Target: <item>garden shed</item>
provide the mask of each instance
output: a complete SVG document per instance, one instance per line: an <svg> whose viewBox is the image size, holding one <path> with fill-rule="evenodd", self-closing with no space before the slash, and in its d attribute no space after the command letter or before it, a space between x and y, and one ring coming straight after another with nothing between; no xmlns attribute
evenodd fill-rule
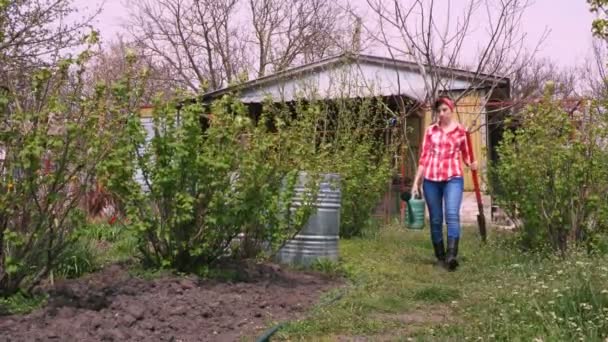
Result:
<svg viewBox="0 0 608 342"><path fill-rule="evenodd" d="M247 105L252 115L260 111L263 101L288 102L313 97L317 99L328 100L340 98L379 98L389 107L404 117L407 126L412 128L408 137L411 153L403 154L400 162L404 167L402 174L396 177L379 210L387 217L400 212L398 196L400 184L406 183L398 179L405 176L406 180L413 177L425 127L432 123L433 118L432 111L425 101L427 90L425 86L425 76L421 72L421 66L413 62L369 55L347 53L283 71L203 94L201 100L208 103L228 93L236 96ZM466 93L457 103L457 113L460 120L466 127L473 127L472 134L475 155L482 171L482 188L485 187L483 172L489 161L496 158L495 148L501 135L500 117L506 113L499 104L507 101L510 95L510 83L508 78L482 74L462 70L443 68L434 68L435 75L440 75L444 93L456 98ZM475 221L477 207L471 194L465 194L465 202L463 206L463 219ZM465 169L465 191L472 191L473 187L470 173ZM142 113L146 121L149 109Z"/></svg>

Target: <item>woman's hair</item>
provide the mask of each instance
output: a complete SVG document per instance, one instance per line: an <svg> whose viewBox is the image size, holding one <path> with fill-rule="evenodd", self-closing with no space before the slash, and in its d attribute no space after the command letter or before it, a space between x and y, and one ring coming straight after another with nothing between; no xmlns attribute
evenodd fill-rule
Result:
<svg viewBox="0 0 608 342"><path fill-rule="evenodd" d="M433 106L433 110L438 111L438 110L441 105L446 105L453 111L455 106L454 103L454 101L448 96L442 96L438 98L437 98L434 103Z"/></svg>

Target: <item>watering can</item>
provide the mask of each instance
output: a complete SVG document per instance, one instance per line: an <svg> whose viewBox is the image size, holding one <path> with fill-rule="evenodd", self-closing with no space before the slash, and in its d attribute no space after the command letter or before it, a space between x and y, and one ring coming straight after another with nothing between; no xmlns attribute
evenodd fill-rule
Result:
<svg viewBox="0 0 608 342"><path fill-rule="evenodd" d="M410 192L405 192L401 193L401 200L407 203L407 210L405 220L406 225L409 229L420 230L424 228L425 210L425 201L421 198L413 198Z"/></svg>

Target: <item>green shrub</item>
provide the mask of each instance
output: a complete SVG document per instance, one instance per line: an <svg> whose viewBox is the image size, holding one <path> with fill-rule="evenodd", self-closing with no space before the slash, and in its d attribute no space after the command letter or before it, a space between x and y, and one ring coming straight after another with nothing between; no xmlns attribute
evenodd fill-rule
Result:
<svg viewBox="0 0 608 342"><path fill-rule="evenodd" d="M570 245L585 242L592 249L596 237L605 232L608 227L608 170L605 166L608 162L608 151L604 146L608 133L608 122L600 109L594 106L584 113L572 115L564 110L558 102L552 102L550 92L540 104L529 107L521 116L521 121L515 130L506 132L498 150L500 162L491 169L492 188L498 203L512 217L516 219L524 247L534 249L551 249L565 254Z"/></svg>
<svg viewBox="0 0 608 342"><path fill-rule="evenodd" d="M111 89L103 86L92 89L85 79L86 66L93 52L91 47L97 43L96 34L92 34L88 39L89 48L75 58L67 58L47 67L34 70L31 79L31 88L24 87L20 84L9 84L0 91L0 112L2 116L0 127L0 146L6 155L0 166L0 255L0 296L8 296L21 289L28 293L54 270L57 265L58 259L77 240L73 232L85 223L85 214L80 207L97 174L99 163L109 155L115 145L114 134L120 135L124 125L124 115L138 105L138 90L130 86L131 80L135 78L132 73L127 75Z"/></svg>
<svg viewBox="0 0 608 342"><path fill-rule="evenodd" d="M306 219L310 206L306 204L294 211L289 211L298 169L304 169L306 164L298 162L297 154L293 153L291 158L286 157L287 148L294 146L293 132L284 132L280 126L277 134L268 133L264 120L259 126L246 116L244 105L226 97L210 107L213 116L208 129L203 130L200 119L209 108L199 104L186 105L177 112L176 105L158 103L154 112L154 136L148 144L138 117L130 118L128 133L124 136L124 147L106 162L110 189L121 198L131 227L137 236L139 250L146 264L158 267L168 267L187 272L206 267L228 252L231 243L239 233L244 233L249 240L266 242L279 247L285 239L292 236ZM137 169L141 170L143 187L133 179Z"/></svg>
<svg viewBox="0 0 608 342"><path fill-rule="evenodd" d="M171 103L157 103L153 116L154 136L149 142L137 116L130 117L126 134L115 138L123 148L116 151L103 165L110 190L119 198L137 238L139 250L146 263L157 267L168 267L183 271L198 271L230 252L235 257L253 257L264 251L271 255L299 230L311 213L321 173L337 173L341 174L343 190L342 236L358 236L372 214L372 210L381 194L380 189L389 174L389 148L382 148L376 131L385 125L384 112L376 110L367 102L345 100L329 107L327 103L310 100L287 104L265 103L257 120L251 120L244 104L226 96L211 105L189 104L178 107ZM301 207L293 207L294 189L301 170L309 175ZM204 130L200 120L209 112L213 113ZM241 232L245 235L236 246L233 242ZM133 179L139 169L142 186Z"/></svg>
<svg viewBox="0 0 608 342"><path fill-rule="evenodd" d="M364 142L346 148L340 153L339 172L342 177L341 187L342 192L340 236L346 238L360 236L375 223L371 220L373 212L384 193L387 183L390 179L390 163L383 155L377 155L376 143Z"/></svg>
<svg viewBox="0 0 608 342"><path fill-rule="evenodd" d="M390 181L391 173L391 159L395 154L400 142L398 138L387 145L385 141L387 126L387 119L391 117L390 113L382 107L376 104L381 103L373 99L359 100L340 98L328 103L316 104L312 101L312 105L321 106L317 124L319 132L318 136L319 152L327 171L335 172L341 175L341 191L342 195L340 236L344 238L358 237L362 236L364 231L373 225L372 218L373 211L384 194L386 185Z"/></svg>

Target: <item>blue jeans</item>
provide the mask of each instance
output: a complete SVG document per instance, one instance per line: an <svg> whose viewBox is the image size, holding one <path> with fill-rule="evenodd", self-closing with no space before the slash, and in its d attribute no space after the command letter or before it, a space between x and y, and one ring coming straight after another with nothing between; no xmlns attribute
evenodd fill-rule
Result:
<svg viewBox="0 0 608 342"><path fill-rule="evenodd" d="M431 230L431 238L434 245L443 242L443 223L444 215L443 211L445 203L445 220L447 224L447 231L448 239L456 239L460 238L460 210L463 196L464 182L462 177L456 177L447 181L437 182L431 181L424 179L423 186L424 195L429 211Z"/></svg>

